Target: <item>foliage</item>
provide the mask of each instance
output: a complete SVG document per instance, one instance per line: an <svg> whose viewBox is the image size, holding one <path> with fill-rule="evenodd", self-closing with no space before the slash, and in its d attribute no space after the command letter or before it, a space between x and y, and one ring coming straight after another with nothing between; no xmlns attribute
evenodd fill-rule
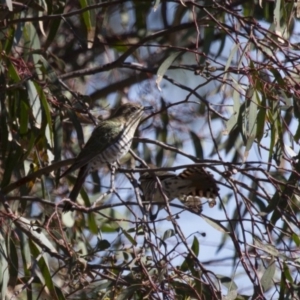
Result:
<svg viewBox="0 0 300 300"><path fill-rule="evenodd" d="M299 264L297 255L300 244L299 231L299 140L300 136L299 53L299 26L295 1L147 1L113 1L99 2L92 0L29 1L15 2L7 0L0 3L0 149L1 153L0 220L0 278L2 298L43 299L241 299L299 299ZM61 214L61 208L75 177L58 180L59 175L80 150L90 130L100 119L108 116L108 108L115 107L124 99L154 106L153 112L145 117L137 132L133 147L134 154L126 156L116 178L117 194L105 195L109 181L109 168L104 168L88 177L86 188L80 193L85 205L77 205L74 214ZM207 204L204 213L198 217L206 222L207 228L198 228L188 237L182 227L184 206L172 202L166 206L167 213L152 222L145 213L137 183L140 171L146 168L143 162L154 164L167 170L179 170L190 165L204 166L214 173L220 188L218 207L210 209ZM206 230L222 233L214 254L221 258L204 260L201 250ZM234 248L227 257L220 254L228 247ZM243 281L247 287L238 284Z"/></svg>

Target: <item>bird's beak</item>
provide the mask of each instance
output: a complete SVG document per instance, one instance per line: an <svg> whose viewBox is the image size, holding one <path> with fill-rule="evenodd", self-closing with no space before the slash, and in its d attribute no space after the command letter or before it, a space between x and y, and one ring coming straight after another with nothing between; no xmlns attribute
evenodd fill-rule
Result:
<svg viewBox="0 0 300 300"><path fill-rule="evenodd" d="M151 110L154 108L151 106L144 106L143 110L145 111L147 110Z"/></svg>

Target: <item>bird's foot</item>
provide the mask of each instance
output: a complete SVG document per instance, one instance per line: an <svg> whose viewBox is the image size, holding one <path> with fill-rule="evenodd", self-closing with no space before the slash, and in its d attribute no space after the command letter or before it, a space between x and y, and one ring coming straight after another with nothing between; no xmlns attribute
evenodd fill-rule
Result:
<svg viewBox="0 0 300 300"><path fill-rule="evenodd" d="M64 206L62 212L65 213L69 211L74 211L74 206L72 200L71 200L68 198L64 199L68 201L65 201Z"/></svg>

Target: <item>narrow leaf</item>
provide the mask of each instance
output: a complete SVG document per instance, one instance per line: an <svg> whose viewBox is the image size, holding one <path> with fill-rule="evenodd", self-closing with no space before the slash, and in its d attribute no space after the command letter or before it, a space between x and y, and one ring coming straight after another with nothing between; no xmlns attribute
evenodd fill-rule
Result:
<svg viewBox="0 0 300 300"><path fill-rule="evenodd" d="M300 245L300 241L299 236L294 233L292 235L293 242L294 241L298 248Z"/></svg>
<svg viewBox="0 0 300 300"><path fill-rule="evenodd" d="M238 287L234 281L235 280L233 280L229 277L222 275L217 275L217 276L220 280L220 281L228 290L229 291L237 290L238 288Z"/></svg>
<svg viewBox="0 0 300 300"><path fill-rule="evenodd" d="M267 291L274 286L273 279L275 274L276 268L275 262L276 261L272 260L269 265L267 269L265 271L261 279L261 284L264 291L265 292Z"/></svg>
<svg viewBox="0 0 300 300"><path fill-rule="evenodd" d="M278 250L272 245L270 244L264 244L259 238L255 237L253 237L254 241L254 245L261 250L266 252L273 256L277 257L279 254Z"/></svg>
<svg viewBox="0 0 300 300"><path fill-rule="evenodd" d="M12 0L6 0L6 4L9 10L9 11L13 11L13 7ZM4 295L3 293L2 295Z"/></svg>
<svg viewBox="0 0 300 300"><path fill-rule="evenodd" d="M59 299L55 289L54 284L52 280L52 277L49 270L44 258L43 255L40 255L40 251L33 241L32 242L29 238L28 242L30 247L31 253L37 260L37 263L41 272L42 277L40 277L41 282L45 284L47 287L52 297L52 299ZM39 276L39 272L37 272L37 276Z"/></svg>
<svg viewBox="0 0 300 300"><path fill-rule="evenodd" d="M194 146L196 157L199 159L203 159L203 150L202 145L200 139L197 134L192 131L190 131L190 135L192 139Z"/></svg>
<svg viewBox="0 0 300 300"><path fill-rule="evenodd" d="M248 109L246 110L245 119L246 117L245 124L246 128L245 129L245 133L247 141L244 156L244 162L246 161L253 144L256 137L257 127L257 106L259 102L260 104L259 96L256 90L255 90L251 87L250 87L247 92L246 99L249 103Z"/></svg>
<svg viewBox="0 0 300 300"><path fill-rule="evenodd" d="M95 9L91 10L87 10L82 13L84 22L87 32L87 37L88 43L87 41L88 49L92 48L94 42L96 25L96 18ZM86 8L91 5L95 4L96 3L92 0L79 0L80 4L83 9Z"/></svg>
<svg viewBox="0 0 300 300"><path fill-rule="evenodd" d="M283 266L284 274L287 280L292 284L294 284L294 281L290 271L286 263L284 262L283 261Z"/></svg>
<svg viewBox="0 0 300 300"><path fill-rule="evenodd" d="M9 278L8 256L5 240L1 232L0 233L0 271L1 269L0 276L1 291L2 299L6 298L3 296L7 294L7 289Z"/></svg>
<svg viewBox="0 0 300 300"><path fill-rule="evenodd" d="M132 245L136 246L137 244L137 242L127 231L120 227L120 228L122 232L131 243Z"/></svg>
<svg viewBox="0 0 300 300"><path fill-rule="evenodd" d="M47 101L46 95L45 94L40 85L36 84L35 83L35 87L39 95L39 98L41 102L43 111L44 111L46 117L46 121L48 126L48 130L49 136L48 142L51 147L53 147L53 135L52 120L51 116L50 107Z"/></svg>
<svg viewBox="0 0 300 300"><path fill-rule="evenodd" d="M199 255L199 251L200 247L199 246L199 242L197 238L195 236L193 242L193 243L191 248L195 255L196 256L198 256Z"/></svg>
<svg viewBox="0 0 300 300"><path fill-rule="evenodd" d="M161 92L160 83L162 80L164 75L169 68L173 62L181 53L182 52L174 52L162 63L157 72L157 75L156 84L159 90Z"/></svg>
<svg viewBox="0 0 300 300"><path fill-rule="evenodd" d="M220 222L216 220L203 215L202 216L202 217L206 222L219 231L223 233L230 233L227 228L222 225L221 222Z"/></svg>
<svg viewBox="0 0 300 300"><path fill-rule="evenodd" d="M162 239L164 241L171 237L175 235L175 231L173 229L169 229L165 231Z"/></svg>
<svg viewBox="0 0 300 300"><path fill-rule="evenodd" d="M40 99L38 93L34 84L31 80L29 80L26 82L28 91L28 95L30 102L31 107L32 109L32 113L38 125L41 125L42 119L42 111Z"/></svg>

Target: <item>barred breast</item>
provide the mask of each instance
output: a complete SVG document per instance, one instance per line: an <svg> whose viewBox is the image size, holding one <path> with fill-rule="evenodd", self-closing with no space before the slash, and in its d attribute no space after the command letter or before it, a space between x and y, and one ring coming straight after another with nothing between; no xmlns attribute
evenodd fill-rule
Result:
<svg viewBox="0 0 300 300"><path fill-rule="evenodd" d="M113 163L117 161L125 155L129 150L131 146L132 142L132 138L128 138L128 135L124 134L122 134L119 140L114 143L108 147L98 155L95 159L90 162L91 166L90 167L90 171L92 172L99 169L99 168L108 163L109 164Z"/></svg>

